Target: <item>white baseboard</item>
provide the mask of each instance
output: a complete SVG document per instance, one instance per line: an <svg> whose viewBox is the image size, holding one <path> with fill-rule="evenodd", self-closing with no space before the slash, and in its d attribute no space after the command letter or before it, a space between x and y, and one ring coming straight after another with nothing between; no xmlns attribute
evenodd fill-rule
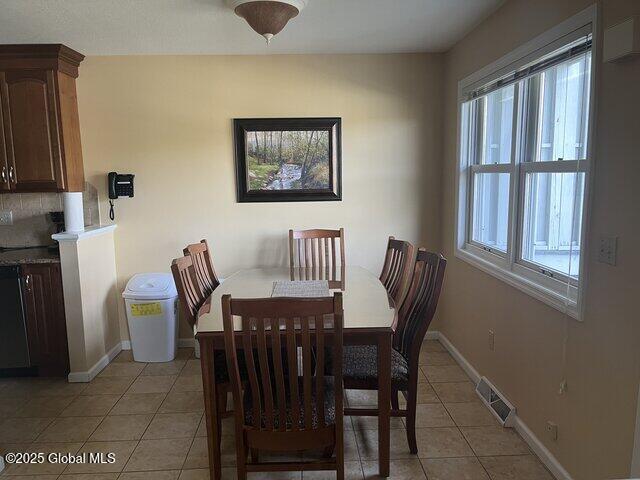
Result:
<svg viewBox="0 0 640 480"><path fill-rule="evenodd" d="M71 383L86 383L91 381L103 369L123 350L131 350L131 344L130 340L123 340L119 343L118 343L87 371L75 372L70 372L68 375L68 381ZM195 338L180 338L178 341L178 348L193 348L197 346Z"/></svg>
<svg viewBox="0 0 640 480"><path fill-rule="evenodd" d="M477 384L481 377L479 373L471 364L448 339L445 335L440 332L432 332L438 334L438 339L440 342L447 350L471 379L475 383Z"/></svg>
<svg viewBox="0 0 640 480"><path fill-rule="evenodd" d="M68 375L68 382L73 383L83 383L90 382L102 370L123 350L122 343L118 343L112 348L101 358L87 371L75 372L70 372Z"/></svg>
<svg viewBox="0 0 640 480"><path fill-rule="evenodd" d="M195 338L179 338L178 341L178 347L181 348L194 348L196 343L196 342Z"/></svg>
<svg viewBox="0 0 640 480"><path fill-rule="evenodd" d="M557 480L573 480L570 475L553 455L542 443L516 413L514 420L515 420L514 427L521 436L534 452L551 472Z"/></svg>
<svg viewBox="0 0 640 480"><path fill-rule="evenodd" d="M514 417L514 428L520 434L523 439L554 476L558 480L574 480L555 457L544 445L516 413ZM426 336L427 339L437 339L460 365L474 383L478 382L481 376L477 370L472 365L448 339L444 334L438 331L429 331Z"/></svg>
<svg viewBox="0 0 640 480"><path fill-rule="evenodd" d="M425 336L425 340L439 340L440 336L440 332L438 331L427 331L426 335Z"/></svg>

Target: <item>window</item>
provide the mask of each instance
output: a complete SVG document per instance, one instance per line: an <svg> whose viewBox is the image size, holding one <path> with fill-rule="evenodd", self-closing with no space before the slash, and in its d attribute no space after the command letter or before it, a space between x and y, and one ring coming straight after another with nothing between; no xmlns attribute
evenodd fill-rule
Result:
<svg viewBox="0 0 640 480"><path fill-rule="evenodd" d="M506 253L508 244L509 202L512 158L515 88L514 84L492 92L468 103L470 122L467 134L470 144L469 157L472 174L471 195L470 241L488 252L497 251Z"/></svg>
<svg viewBox="0 0 640 480"><path fill-rule="evenodd" d="M461 92L459 215L456 251L463 258L519 286L555 306L567 308L577 316L577 300L581 283L582 235L586 204L585 199L588 172L589 144L589 116L591 88L591 35L582 33L558 49L557 42L547 54L525 62L518 68L487 83Z"/></svg>

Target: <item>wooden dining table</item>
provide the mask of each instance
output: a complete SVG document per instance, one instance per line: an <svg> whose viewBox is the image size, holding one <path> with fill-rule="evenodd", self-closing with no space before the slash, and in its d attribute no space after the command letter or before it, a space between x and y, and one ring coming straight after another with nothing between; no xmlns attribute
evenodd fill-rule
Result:
<svg viewBox="0 0 640 480"><path fill-rule="evenodd" d="M196 338L200 345L210 476L214 480L221 480L221 458L219 409L214 372L214 350L224 350L223 325L221 306L221 297L228 293L234 298L271 298L275 281L292 281L316 279L328 279L331 291L343 291L344 327L344 345L377 345L378 381L378 436L379 476L389 477L390 452L391 362L392 336L396 326L396 309L386 290L377 277L366 269L358 266L343 266L336 272L321 272L314 268L295 267L243 269L225 279L214 291L199 315L195 326Z"/></svg>

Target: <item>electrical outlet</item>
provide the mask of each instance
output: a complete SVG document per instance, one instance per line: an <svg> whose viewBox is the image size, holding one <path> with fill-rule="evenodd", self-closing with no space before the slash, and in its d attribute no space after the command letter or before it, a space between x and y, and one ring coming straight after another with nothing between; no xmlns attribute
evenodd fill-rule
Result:
<svg viewBox="0 0 640 480"><path fill-rule="evenodd" d="M565 394L568 388L568 384L566 379L563 379L560 384L558 394L560 395Z"/></svg>
<svg viewBox="0 0 640 480"><path fill-rule="evenodd" d="M8 210L4 210L6 211L0 211L0 225L8 226L9 225L13 225L13 218L12 211Z"/></svg>
<svg viewBox="0 0 640 480"><path fill-rule="evenodd" d="M600 241L598 255L598 262L604 263L615 266L617 259L617 237L609 237L601 236Z"/></svg>
<svg viewBox="0 0 640 480"><path fill-rule="evenodd" d="M489 330L488 332L489 336L489 347L490 351L494 351L495 345L495 334L493 330Z"/></svg>
<svg viewBox="0 0 640 480"><path fill-rule="evenodd" d="M555 423L551 421L547 421L547 425L546 428L550 438L554 441L557 441L558 437L558 425Z"/></svg>

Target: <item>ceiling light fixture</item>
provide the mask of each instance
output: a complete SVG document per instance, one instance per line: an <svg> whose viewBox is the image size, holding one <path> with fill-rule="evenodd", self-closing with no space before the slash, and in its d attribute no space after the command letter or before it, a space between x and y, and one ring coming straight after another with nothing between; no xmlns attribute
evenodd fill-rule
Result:
<svg viewBox="0 0 640 480"><path fill-rule="evenodd" d="M308 0L226 0L228 5L233 8L236 14L245 19L252 29L264 37L269 45L272 38L282 30L292 18L296 17L306 4Z"/></svg>

